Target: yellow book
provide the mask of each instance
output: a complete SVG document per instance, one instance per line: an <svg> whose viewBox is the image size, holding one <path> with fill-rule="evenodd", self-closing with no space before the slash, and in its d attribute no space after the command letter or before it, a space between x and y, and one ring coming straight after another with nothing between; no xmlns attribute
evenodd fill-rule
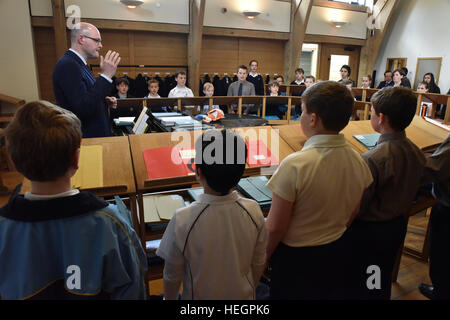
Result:
<svg viewBox="0 0 450 320"><path fill-rule="evenodd" d="M71 178L71 184L73 188L79 188L83 189L103 187L103 147L100 145L95 145L91 146L81 146L80 156L79 163L79 168L75 175Z"/></svg>

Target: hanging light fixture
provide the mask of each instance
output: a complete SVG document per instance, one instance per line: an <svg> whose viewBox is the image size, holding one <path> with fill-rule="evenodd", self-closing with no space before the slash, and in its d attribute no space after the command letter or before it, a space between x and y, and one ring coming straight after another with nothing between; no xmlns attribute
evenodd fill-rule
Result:
<svg viewBox="0 0 450 320"><path fill-rule="evenodd" d="M142 5L144 2L145 1L137 0L120 0L121 3L125 5L129 8L133 9L137 7L138 6Z"/></svg>

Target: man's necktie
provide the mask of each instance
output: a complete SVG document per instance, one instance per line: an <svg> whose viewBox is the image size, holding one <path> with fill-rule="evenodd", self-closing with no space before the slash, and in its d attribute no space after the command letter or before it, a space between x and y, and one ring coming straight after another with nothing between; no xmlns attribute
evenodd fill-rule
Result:
<svg viewBox="0 0 450 320"><path fill-rule="evenodd" d="M242 96L242 90L243 84L242 81L239 85L238 94L238 96Z"/></svg>

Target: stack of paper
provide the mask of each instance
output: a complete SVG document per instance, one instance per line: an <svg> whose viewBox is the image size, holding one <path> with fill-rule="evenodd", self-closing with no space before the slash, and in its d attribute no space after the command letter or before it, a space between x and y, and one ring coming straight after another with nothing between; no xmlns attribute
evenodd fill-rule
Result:
<svg viewBox="0 0 450 320"><path fill-rule="evenodd" d="M185 207L185 203L183 199L180 195L168 195L164 196L143 196L144 212L144 217L145 223L151 223L160 222L164 220L170 220L173 216L176 210L180 208Z"/></svg>
<svg viewBox="0 0 450 320"><path fill-rule="evenodd" d="M116 126L134 126L134 117L120 117L118 118L113 120Z"/></svg>

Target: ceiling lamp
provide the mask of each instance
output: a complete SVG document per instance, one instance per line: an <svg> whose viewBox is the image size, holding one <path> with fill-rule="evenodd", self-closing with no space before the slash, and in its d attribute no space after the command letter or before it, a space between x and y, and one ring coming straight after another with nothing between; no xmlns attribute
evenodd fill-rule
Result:
<svg viewBox="0 0 450 320"><path fill-rule="evenodd" d="M334 27L339 28L341 28L347 24L347 22L343 21L331 21L331 23Z"/></svg>
<svg viewBox="0 0 450 320"><path fill-rule="evenodd" d="M243 11L243 13L247 18L252 19L253 19L261 13L262 12L254 11Z"/></svg>
<svg viewBox="0 0 450 320"><path fill-rule="evenodd" d="M144 2L145 1L137 0L120 0L121 3L125 5L129 8L133 9L137 7L138 6L142 5Z"/></svg>

